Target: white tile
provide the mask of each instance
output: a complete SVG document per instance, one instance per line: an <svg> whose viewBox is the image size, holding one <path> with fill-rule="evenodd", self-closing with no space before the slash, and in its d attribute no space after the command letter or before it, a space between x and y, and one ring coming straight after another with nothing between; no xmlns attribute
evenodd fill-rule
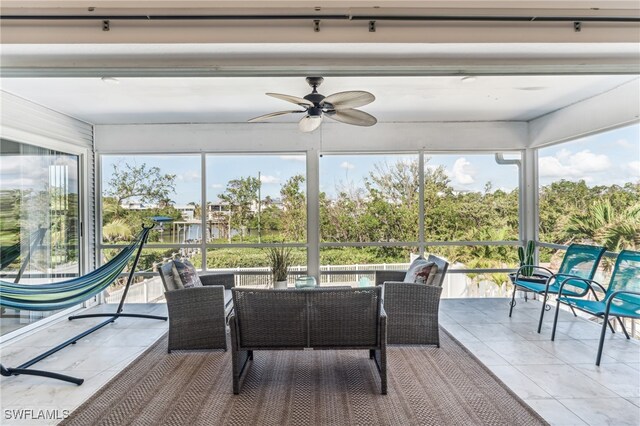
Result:
<svg viewBox="0 0 640 426"><path fill-rule="evenodd" d="M599 340L602 326L594 322L588 321L582 318L571 317L571 319L567 321L558 321L557 326L557 331L564 333L575 339L592 339ZM611 333L609 328L604 338L608 340L619 340L625 338L623 333Z"/></svg>
<svg viewBox="0 0 640 426"><path fill-rule="evenodd" d="M544 341L536 341L533 343L556 357L569 364L590 363L595 364L597 352L597 348L584 343L581 341L573 339L564 339L552 341L548 340ZM618 361L604 354L601 361L602 365L613 363L618 363Z"/></svg>
<svg viewBox="0 0 640 426"><path fill-rule="evenodd" d="M519 370L552 396L557 399L564 398L614 398L618 395L607 389L601 384L564 364L555 364L553 365L543 365L515 366Z"/></svg>
<svg viewBox="0 0 640 426"><path fill-rule="evenodd" d="M479 340L462 326L457 324L450 325L443 325L443 328L447 331L463 344L467 342L478 342Z"/></svg>
<svg viewBox="0 0 640 426"><path fill-rule="evenodd" d="M491 366L491 371L504 383L521 398L526 400L533 399L552 399L551 395L546 392L520 371L516 368L512 366Z"/></svg>
<svg viewBox="0 0 640 426"><path fill-rule="evenodd" d="M477 357L484 365L489 366L505 366L510 364L505 359L482 342L478 341L467 341L462 344Z"/></svg>
<svg viewBox="0 0 640 426"><path fill-rule="evenodd" d="M496 320L493 315L481 312L477 310L467 311L456 316L456 320L458 323L463 325L468 324L479 324L496 323ZM455 311L450 314L453 315L457 313Z"/></svg>
<svg viewBox="0 0 640 426"><path fill-rule="evenodd" d="M620 426L636 426L640 424L640 408L623 398L591 398L583 399L578 398L574 399L560 399L560 402L584 420L587 424L595 426L605 425Z"/></svg>
<svg viewBox="0 0 640 426"><path fill-rule="evenodd" d="M3 395L2 409L10 409L14 406L19 405L24 405L27 401L32 407L49 406L55 406L57 403L59 408L64 409L73 409L79 405L92 395L98 387L94 386L77 385L46 378L39 378L35 380L26 380L20 383L15 382L8 386L8 390L7 395ZM64 374L68 374L83 378L85 379L85 383L92 381L101 386L105 383L99 377L105 373L100 373L96 374L91 371L76 371L72 373L64 371L56 371Z"/></svg>
<svg viewBox="0 0 640 426"><path fill-rule="evenodd" d="M563 364L563 362L556 357L537 346L532 341L520 340L518 341L485 341L486 345L505 359L512 365L534 365Z"/></svg>
<svg viewBox="0 0 640 426"><path fill-rule="evenodd" d="M571 411L555 399L525 399L526 403L539 414L552 426L585 426L588 425Z"/></svg>
<svg viewBox="0 0 640 426"><path fill-rule="evenodd" d="M504 325L517 334L521 336L526 340L537 341L546 341L550 340L551 331L551 327L545 324L543 326L540 333L537 332L537 319L535 323L529 322L517 322L509 324L502 323ZM569 336L563 333L557 332L555 338L557 340L564 340L573 339Z"/></svg>
<svg viewBox="0 0 640 426"><path fill-rule="evenodd" d="M592 362L587 364L571 364L572 367L589 377L595 380L622 397L640 397L640 372L622 363L615 363L601 364L601 366L597 366Z"/></svg>
<svg viewBox="0 0 640 426"><path fill-rule="evenodd" d="M605 340L603 348L603 354L624 363L636 363L640 362L640 346L637 340L617 339L615 340ZM581 342L589 346L597 349L599 342L598 340L586 340L586 339Z"/></svg>
<svg viewBox="0 0 640 426"><path fill-rule="evenodd" d="M640 407L640 398L624 398L633 404L639 407Z"/></svg>
<svg viewBox="0 0 640 426"><path fill-rule="evenodd" d="M638 371L640 371L640 362L626 362L625 364Z"/></svg>
<svg viewBox="0 0 640 426"><path fill-rule="evenodd" d="M466 323L462 326L479 340L484 342L495 341L524 341L523 337L513 332L503 325L495 323L493 324L484 324L474 323L466 324Z"/></svg>

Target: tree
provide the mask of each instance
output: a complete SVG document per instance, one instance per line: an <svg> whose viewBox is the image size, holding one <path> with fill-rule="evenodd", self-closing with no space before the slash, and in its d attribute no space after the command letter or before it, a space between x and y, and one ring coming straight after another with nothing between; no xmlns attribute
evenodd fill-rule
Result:
<svg viewBox="0 0 640 426"><path fill-rule="evenodd" d="M571 217L565 230L570 237L595 242L602 245L611 251L619 251L623 249L635 249L640 246L640 203L632 205L621 211L616 211L609 200L600 200L591 205L586 213L578 213Z"/></svg>
<svg viewBox="0 0 640 426"><path fill-rule="evenodd" d="M300 186L306 181L303 175L298 174L291 177L282 185L280 192L282 198L283 208L281 218L285 238L289 241L304 241L306 233L306 197Z"/></svg>
<svg viewBox="0 0 640 426"><path fill-rule="evenodd" d="M166 174L161 174L160 168L156 167L149 167L144 163L139 166L126 163L122 166L116 163L113 166L112 176L107 185L106 195L114 198L116 202L116 206L120 206L123 201L130 199L136 199L143 203L154 203L158 204L170 200L169 195L175 192L175 183L176 175Z"/></svg>
<svg viewBox="0 0 640 426"><path fill-rule="evenodd" d="M119 218L121 219L115 219L111 221L103 226L102 234L104 239L109 243L113 243L117 241L127 241L131 239L133 235L133 232L129 224L126 220Z"/></svg>
<svg viewBox="0 0 640 426"><path fill-rule="evenodd" d="M260 182L257 178L249 176L245 178L235 179L228 182L227 187L224 193L217 195L221 200L229 204L229 211L231 227L240 231L241 239L244 239L246 229L254 214L251 208L253 203L256 203L258 199L258 191L260 186Z"/></svg>

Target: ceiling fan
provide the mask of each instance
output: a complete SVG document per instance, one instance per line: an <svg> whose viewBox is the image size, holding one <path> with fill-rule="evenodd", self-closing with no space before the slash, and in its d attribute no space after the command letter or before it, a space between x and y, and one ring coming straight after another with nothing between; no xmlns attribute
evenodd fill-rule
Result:
<svg viewBox="0 0 640 426"><path fill-rule="evenodd" d="M307 77L306 81L313 88L312 92L302 98L289 95L273 93L265 93L267 95L296 104L305 109L274 112L250 119L248 122L256 122L291 113L296 114L301 113L305 114L299 122L299 129L303 132L311 132L318 128L322 122L322 117L326 116L334 120L348 124L363 126L371 126L377 123L376 118L369 114L354 108L369 104L375 100L374 94L364 91L348 91L335 93L326 97L316 91L323 81L323 77Z"/></svg>

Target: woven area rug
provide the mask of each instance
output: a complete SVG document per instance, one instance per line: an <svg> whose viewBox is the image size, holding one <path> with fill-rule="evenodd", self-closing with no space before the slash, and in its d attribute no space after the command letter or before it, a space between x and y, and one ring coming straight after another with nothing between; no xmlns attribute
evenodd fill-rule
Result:
<svg viewBox="0 0 640 426"><path fill-rule="evenodd" d="M256 351L240 395L232 395L231 352L175 352L168 355L166 335L75 411L63 425L257 425L477 425L540 425L546 422L508 389L454 339L441 330L441 349L429 347L388 347L388 395L380 395L379 377L374 362L368 358L368 351L338 350L316 351Z"/></svg>

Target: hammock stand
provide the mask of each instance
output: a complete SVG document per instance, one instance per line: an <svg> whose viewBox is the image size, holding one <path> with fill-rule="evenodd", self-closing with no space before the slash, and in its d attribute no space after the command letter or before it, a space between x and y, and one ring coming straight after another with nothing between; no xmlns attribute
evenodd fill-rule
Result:
<svg viewBox="0 0 640 426"><path fill-rule="evenodd" d="M0 364L0 375L7 377L20 374L46 377L60 380L80 385L84 382L84 379L47 371L29 369L29 367L70 345L74 344L81 339L90 334L113 322L120 317L129 317L162 320L166 321L168 317L140 314L131 314L123 313L123 307L129 288L132 283L135 271L144 245L148 237L149 232L154 227L143 227L143 229L134 262L129 273L126 285L117 309L115 313L105 313L70 316L69 320L98 317L108 317L108 319L79 334L47 351L20 365L14 368L8 368Z"/></svg>

